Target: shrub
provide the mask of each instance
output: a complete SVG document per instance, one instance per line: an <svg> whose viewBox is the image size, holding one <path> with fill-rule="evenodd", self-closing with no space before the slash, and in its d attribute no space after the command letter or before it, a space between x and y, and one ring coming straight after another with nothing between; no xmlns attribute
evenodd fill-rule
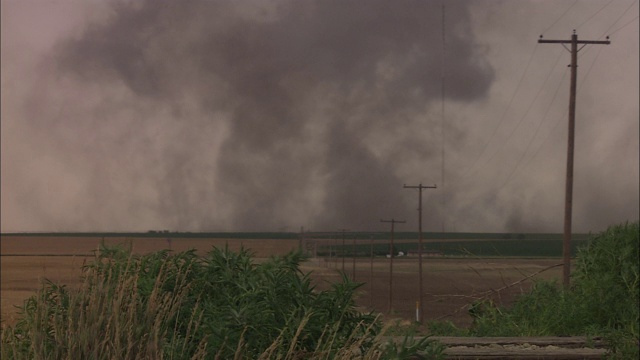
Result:
<svg viewBox="0 0 640 360"><path fill-rule="evenodd" d="M572 287L566 291L560 288L556 282L537 282L530 292L519 297L510 308L483 307L483 312L475 318L471 333L478 336L591 335L606 336L612 346L613 354L623 353L622 358L638 358L639 333L638 328L640 320L639 309L639 229L638 222L609 227L606 231L591 237L586 246L579 250L575 268L572 277Z"/></svg>

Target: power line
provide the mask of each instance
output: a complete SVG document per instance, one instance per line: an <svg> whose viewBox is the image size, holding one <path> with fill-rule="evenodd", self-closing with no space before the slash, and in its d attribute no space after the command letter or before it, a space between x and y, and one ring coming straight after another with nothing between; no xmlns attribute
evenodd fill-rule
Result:
<svg viewBox="0 0 640 360"><path fill-rule="evenodd" d="M563 18L566 14L577 2L577 0L574 0L574 2L557 18L547 29L540 33L543 34L550 30L551 28L557 24L559 20Z"/></svg>
<svg viewBox="0 0 640 360"><path fill-rule="evenodd" d="M607 35L612 35L620 30L638 18L638 17L635 18L630 21L624 25L620 28L616 30L612 33L608 33L626 14L638 1L639 0L632 0L625 10L620 14L616 20L603 34L597 39L601 39ZM590 49L591 48L587 48L582 54L583 57Z"/></svg>
<svg viewBox="0 0 640 360"><path fill-rule="evenodd" d="M611 0L603 6L595 13L588 18L575 28L578 29L584 25L586 23L592 19L598 14L611 4L614 0Z"/></svg>
<svg viewBox="0 0 640 360"><path fill-rule="evenodd" d="M539 152L550 139L550 135L556 131L556 129L561 122L561 118L559 117L554 126L544 139L539 145L531 157L530 157L522 168L523 169L528 168L534 158L538 156ZM598 52L596 56L589 66L585 74L582 79L581 83L578 89L577 88L577 93L580 94L582 89L583 89L591 71L593 67L601 53L603 48L598 48ZM567 117L567 111L565 111L563 116ZM500 191L507 182L497 190ZM550 106L545 115L549 113L551 106ZM563 74L563 79L566 74L567 73ZM556 90L557 95L558 90Z"/></svg>
<svg viewBox="0 0 640 360"><path fill-rule="evenodd" d="M502 183L494 192L496 193L500 192L513 177L518 171L516 170L525 168L529 165L531 161L537 154L542 146L548 139L548 135L540 146L536 150L531 158L527 162L523 167L521 167L522 161L529 150L541 127L545 120L548 116L553 106L553 104L557 98L557 94L559 90L566 75L566 71L559 81L553 96L551 104L547 108L547 110L544 115L538 123L536 130L533 135L530 139L526 148L522 153L509 174ZM553 129L554 131L557 126L558 121Z"/></svg>
<svg viewBox="0 0 640 360"><path fill-rule="evenodd" d="M636 19L638 19L638 15L633 19L612 33L608 33L622 18L632 7L632 6L638 2L637 0L636 1L632 1L629 5L625 10L609 28L598 38L600 39L606 35L611 35L616 32L617 32L624 27Z"/></svg>
<svg viewBox="0 0 640 360"><path fill-rule="evenodd" d="M540 151L549 140L551 134L555 132L560 123L562 118L559 117L554 126L544 139L540 144L536 150L526 163L523 168L527 168L531 163L534 158L536 158ZM585 85L593 67L601 53L603 48L598 48L598 52L596 56L588 68L586 73L583 77L580 85L577 91L578 94L580 94ZM563 117L566 117L568 111L567 109L564 113Z"/></svg>
<svg viewBox="0 0 640 360"><path fill-rule="evenodd" d="M550 134L556 133L558 127L561 123L562 117L558 117L557 121L549 133L545 136L544 140L540 143L535 151L531 157L527 161L525 165L521 167L519 174L523 174L523 170L529 168L533 160L538 156L540 151L548 142L551 138ZM602 51L603 48L599 48L596 56L589 66L585 74L582 78L581 84L577 90L577 93L580 94L585 85L593 67ZM479 194L472 198L470 202L473 202L477 199L483 195ZM496 188L498 190L492 190L492 193L496 193L502 190L502 187ZM565 110L562 116L566 119L566 117L568 114L568 110ZM563 77L567 75L564 73Z"/></svg>
<svg viewBox="0 0 640 360"><path fill-rule="evenodd" d="M618 32L633 22L633 21L638 20L638 19L640 16L636 16L636 17L632 19L619 28L609 34L610 35L612 35Z"/></svg>
<svg viewBox="0 0 640 360"><path fill-rule="evenodd" d="M546 77L524 114L518 121L516 125L508 135L506 140L502 142L499 146L483 163L487 163L491 161L504 147L513 136L533 107L533 105L537 100L545 86L551 77L555 68L558 64L561 58L562 52L559 52L558 56L554 65L549 72ZM473 174L477 173L477 171L472 173ZM480 169L485 169L481 167Z"/></svg>
<svg viewBox="0 0 640 360"><path fill-rule="evenodd" d="M522 160L529 150L541 127L544 121L547 117L557 97L558 92L565 77L567 73L563 73L563 75L557 86L556 90L553 95L551 104L547 107L547 111L545 113L543 117L541 117L541 121L539 121L533 136L530 139L525 150L521 155L516 164L516 165L499 188L498 191L499 191L509 182L512 177L520 167Z"/></svg>
<svg viewBox="0 0 640 360"><path fill-rule="evenodd" d="M485 153L489 145L495 136L498 130L504 121L506 117L507 112L511 107L515 98L519 91L522 84L524 78L528 70L534 56L537 48L537 43L528 60L524 70L517 84L514 92L513 92L508 104L502 114L498 123L494 128L488 140L481 151L477 153L480 154L476 157L472 164L461 176L462 179L466 178L472 174L474 169L478 162L482 157Z"/></svg>

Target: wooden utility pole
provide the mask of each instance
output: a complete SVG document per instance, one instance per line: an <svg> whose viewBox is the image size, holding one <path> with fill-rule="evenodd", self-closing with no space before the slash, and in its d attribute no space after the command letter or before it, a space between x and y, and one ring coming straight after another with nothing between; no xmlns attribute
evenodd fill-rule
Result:
<svg viewBox="0 0 640 360"><path fill-rule="evenodd" d="M418 215L419 219L418 223L419 239L419 246L418 250L419 262L418 260L419 266L419 321L423 322L424 315L423 286L423 270L422 263L423 243L422 220L422 189L435 189L437 185L429 186L423 186L421 183L417 186L410 186L404 185L403 188L410 188L419 190L419 196Z"/></svg>
<svg viewBox="0 0 640 360"><path fill-rule="evenodd" d="M373 294L374 290L373 285L373 259L374 255L373 246L373 235L370 235L370 271L369 275L370 293L370 307L373 308Z"/></svg>
<svg viewBox="0 0 640 360"><path fill-rule="evenodd" d="M389 271L390 269L389 278L389 303L388 312L391 313L392 309L392 305L393 293L392 289L393 271L393 263L394 253L393 249L394 245L394 231L395 223L404 223L407 221L396 220L392 218L391 220L379 220L382 222L391 223L391 230L390 253L390 262Z"/></svg>
<svg viewBox="0 0 640 360"><path fill-rule="evenodd" d="M345 247L345 235L346 231L350 231L347 229L342 229L340 230L342 233L342 249L341 247L342 253L342 271L344 274L345 270Z"/></svg>
<svg viewBox="0 0 640 360"><path fill-rule="evenodd" d="M567 162L566 169L565 196L564 228L563 249L563 284L566 290L570 285L570 260L571 242L572 220L572 202L573 180L574 143L575 125L576 89L577 81L577 54L582 48L588 44L610 44L610 40L602 41L580 40L574 29L570 40L544 40L541 35L537 43L557 43L561 44L566 48L565 44L571 44L571 49L569 50L571 54L571 78L569 107L568 130ZM578 48L578 44L584 44L582 47Z"/></svg>
<svg viewBox="0 0 640 360"><path fill-rule="evenodd" d="M352 239L352 281L356 282L356 250L357 252L356 245L356 236L354 235Z"/></svg>

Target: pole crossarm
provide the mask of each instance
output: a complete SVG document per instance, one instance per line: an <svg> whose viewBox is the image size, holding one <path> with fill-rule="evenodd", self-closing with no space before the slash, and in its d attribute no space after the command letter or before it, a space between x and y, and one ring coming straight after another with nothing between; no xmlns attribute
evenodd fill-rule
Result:
<svg viewBox="0 0 640 360"><path fill-rule="evenodd" d="M609 40L603 41L597 41L583 40L579 40L575 43L580 44L604 44L609 45L611 42ZM540 39L539 38L538 43L553 43L566 44L570 44L573 42L570 40L550 40Z"/></svg>
<svg viewBox="0 0 640 360"><path fill-rule="evenodd" d="M400 220L396 220L392 218L391 220L381 220L383 219L379 220L382 222L389 223L406 223L406 221Z"/></svg>
<svg viewBox="0 0 640 360"><path fill-rule="evenodd" d="M403 188L407 188L424 189L434 189L438 187L434 184L433 186L428 186L420 184L416 186L409 186L405 184L404 186L403 184Z"/></svg>

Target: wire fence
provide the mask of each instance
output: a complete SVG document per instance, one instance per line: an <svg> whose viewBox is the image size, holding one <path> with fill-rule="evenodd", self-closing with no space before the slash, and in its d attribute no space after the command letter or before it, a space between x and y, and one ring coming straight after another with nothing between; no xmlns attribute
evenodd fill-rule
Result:
<svg viewBox="0 0 640 360"><path fill-rule="evenodd" d="M409 321L418 320L423 315L425 320L450 320L460 325L472 320L468 313L472 304L485 300L500 303L508 303L516 296L529 288L536 278L552 279L559 275L559 267L562 261L562 234L425 234L422 255L418 252L418 234L406 233L395 234L395 241L392 248L389 233L333 233L301 233L301 246L317 267L326 270L321 272L319 286L327 286L333 282L342 280L342 276L361 284L358 304L365 308ZM421 257L423 265L423 288L424 314L419 313L420 285L419 264ZM575 257L578 248L589 236L576 234L572 252Z"/></svg>

